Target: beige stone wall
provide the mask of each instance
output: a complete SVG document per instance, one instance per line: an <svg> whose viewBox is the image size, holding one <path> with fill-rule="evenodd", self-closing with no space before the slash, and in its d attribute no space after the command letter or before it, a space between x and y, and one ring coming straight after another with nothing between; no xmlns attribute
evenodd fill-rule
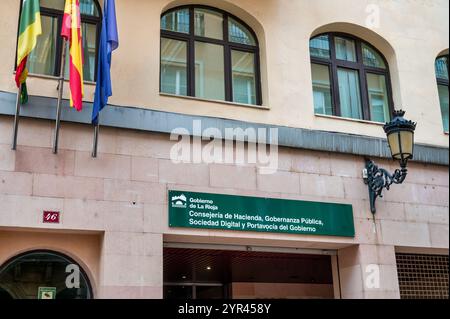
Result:
<svg viewBox="0 0 450 319"><path fill-rule="evenodd" d="M282 148L279 155L280 167L278 173L271 175L261 175L254 165L185 164L175 165L168 159L173 144L168 135L107 128L101 130L98 159L91 158L92 131L88 126L62 123L59 155L52 155L51 143L54 126L52 121L23 119L20 126L18 151L10 151L10 134L13 122L11 117L0 116L0 223L0 227L27 228L37 230L91 231L104 233L100 262L100 274L96 280L100 298L113 297L162 298L162 241L254 245L303 248L340 249L339 261L343 297L399 297L395 269L395 248L399 247L448 253L449 215L449 168L412 163L406 182L402 185L394 185L384 198L377 200L376 230L369 207L367 187L360 176L365 160L360 157ZM172 229L168 228L168 189L353 204L357 237L349 238L244 232L231 232L216 230ZM381 265L383 287L375 291L364 289L365 265L372 263ZM53 226L41 224L42 210L62 211L62 224ZM379 160L379 164L393 171L396 164L390 161Z"/></svg>
<svg viewBox="0 0 450 319"><path fill-rule="evenodd" d="M389 63L395 104L405 109L409 118L420 123L417 130L417 142L448 147L448 136L443 133L440 109L434 67L435 58L449 47L448 13L449 3L445 0L318 0L314 1L306 0L175 0L116 0L121 45L114 55L113 71L114 95L109 103L183 113L231 118L246 121L384 137L381 125L314 116L308 41L312 35L327 31L339 31L351 33L372 43L385 55ZM214 102L164 96L159 94L159 17L168 8L189 3L207 4L226 10L247 22L257 32L261 47L261 69L264 106L270 109L264 110ZM19 9L19 0L3 0L0 5L0 41L2 45L0 52L0 90L14 92L13 70ZM57 81L32 77L29 81L30 94L56 97ZM379 26L370 29L371 14L379 11ZM94 89L93 85L87 85L85 100L92 101Z"/></svg>

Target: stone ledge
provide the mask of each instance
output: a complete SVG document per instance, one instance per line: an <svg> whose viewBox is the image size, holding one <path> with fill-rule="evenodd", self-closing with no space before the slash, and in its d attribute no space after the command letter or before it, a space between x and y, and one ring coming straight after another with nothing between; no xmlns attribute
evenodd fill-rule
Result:
<svg viewBox="0 0 450 319"><path fill-rule="evenodd" d="M170 133L176 128L185 128L193 133L193 120L202 120L202 128L215 127L224 133L226 128L263 128L267 130L271 128L278 128L279 146L320 151L350 154L369 157L390 158L390 154L386 139L341 133L277 126L202 116L197 116L158 111L134 107L109 105L101 113L100 122L103 126L163 133ZM26 107L21 108L21 117L55 120L57 99L46 97L30 96L29 101ZM416 162L449 166L449 152L448 148L425 145L416 145L414 157ZM86 124L90 125L92 109L92 103L85 103L83 112L78 113L68 106L68 100L63 100L61 121ZM15 115L15 108L16 94L8 92L0 91L0 114L7 115ZM268 143L272 137L268 136Z"/></svg>

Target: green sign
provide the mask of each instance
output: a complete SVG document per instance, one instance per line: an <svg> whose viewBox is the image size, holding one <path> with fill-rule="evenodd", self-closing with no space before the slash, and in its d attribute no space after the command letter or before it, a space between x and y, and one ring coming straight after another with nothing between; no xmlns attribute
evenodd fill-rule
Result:
<svg viewBox="0 0 450 319"><path fill-rule="evenodd" d="M38 299L56 299L56 288L54 287L39 287L38 290Z"/></svg>
<svg viewBox="0 0 450 319"><path fill-rule="evenodd" d="M276 199L226 195L177 191L169 191L169 226L174 227L229 230L236 231L248 231L316 235L350 237L355 237L352 205Z"/></svg>

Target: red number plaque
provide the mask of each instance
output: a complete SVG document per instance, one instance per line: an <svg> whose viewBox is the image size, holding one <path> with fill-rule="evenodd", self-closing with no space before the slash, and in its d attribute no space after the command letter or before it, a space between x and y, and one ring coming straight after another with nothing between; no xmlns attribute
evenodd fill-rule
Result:
<svg viewBox="0 0 450 319"><path fill-rule="evenodd" d="M48 211L44 211L43 214L43 223L52 223L59 224L60 222L60 212Z"/></svg>

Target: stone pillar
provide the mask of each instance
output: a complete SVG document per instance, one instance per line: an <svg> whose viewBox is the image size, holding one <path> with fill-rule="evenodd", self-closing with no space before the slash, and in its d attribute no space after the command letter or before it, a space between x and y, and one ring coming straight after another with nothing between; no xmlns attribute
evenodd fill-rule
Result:
<svg viewBox="0 0 450 319"><path fill-rule="evenodd" d="M105 232L102 250L100 284L99 294L98 298L105 299L161 299L163 296L163 241L162 234L123 232Z"/></svg>
<svg viewBox="0 0 450 319"><path fill-rule="evenodd" d="M343 299L399 299L400 296L394 246L376 245L358 245L342 249L338 251L338 256L339 268L341 291Z"/></svg>

